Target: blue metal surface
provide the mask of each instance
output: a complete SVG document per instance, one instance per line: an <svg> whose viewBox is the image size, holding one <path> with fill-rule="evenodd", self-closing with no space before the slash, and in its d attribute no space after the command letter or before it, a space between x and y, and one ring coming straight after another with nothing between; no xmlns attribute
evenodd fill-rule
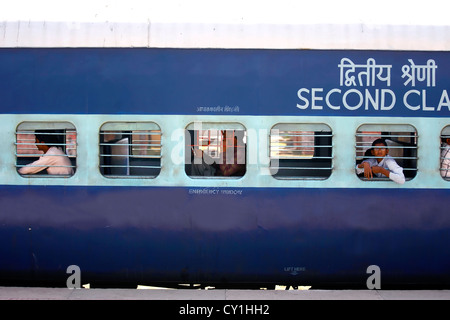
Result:
<svg viewBox="0 0 450 320"><path fill-rule="evenodd" d="M0 49L0 77L5 80L0 87L2 120L4 124L0 141L12 148L1 155L0 221L0 281L55 281L65 286L67 266L75 264L80 267L84 281L107 281L137 283L230 283L357 284L365 287L368 265L379 265L383 284L418 284L450 286L450 201L448 183L439 176L439 137L450 115L450 102L447 91L450 81L448 52L276 50L136 49L79 49ZM241 180L192 179L186 176L183 165L172 163L169 158L178 145L171 135L193 121L243 122L247 130L268 130L278 122L326 123L332 130L335 159L332 176L325 181L276 180L249 166L247 175ZM365 122L391 124L408 123L418 128L418 175L401 187L389 182L370 183L359 180L354 173L354 138L357 127ZM155 180L106 179L98 173L98 131L104 121L152 121L159 125L163 133L163 170ZM15 127L22 121L62 121L73 121L78 133L77 174L69 179L22 178L15 170L13 144ZM346 85L342 83L339 65L344 57L366 67L372 57L378 65L392 66L389 84L376 77L376 85ZM410 61L422 66L432 59L437 67L433 83L419 81L414 85L406 84L403 69ZM262 141L249 139L249 154ZM342 99L350 91L346 108ZM359 94L363 104L357 108ZM373 107L369 95L377 101Z"/></svg>
<svg viewBox="0 0 450 320"><path fill-rule="evenodd" d="M244 188L240 197L221 194L205 194L191 194L188 188L72 187L34 187L2 186L1 190L0 239L3 244L0 248L0 279L10 278L12 269L21 280L45 281L51 279L66 280L66 267L73 264L80 266L84 280L126 281L143 284L160 282L187 283L295 283L301 284L334 283L358 284L364 286L367 278L366 270L369 265L380 265L383 284L429 284L450 285L450 220L448 213L449 198L447 190L323 189L280 189Z"/></svg>
<svg viewBox="0 0 450 320"><path fill-rule="evenodd" d="M131 114L198 114L206 111L210 114L223 114L224 107L239 111L240 115L377 116L438 117L450 115L450 103L447 91L450 80L448 52L433 52L310 50L155 49L79 49L0 49L0 78L7 79L0 88L2 99L2 113ZM354 85L347 86L340 80L341 74L339 66L343 58L348 58L357 66L367 66L370 58L379 66L391 66L389 82L376 77L375 85L359 84L358 79L363 79L365 68L356 68ZM409 59L417 66L424 66L432 59L437 67L430 83L423 81L408 82L402 67L411 67ZM380 104L376 109L369 104L366 111L365 104L353 110L344 107L343 96L351 90L345 99L351 108L357 106L361 98L366 101L368 93ZM382 110L383 98L385 107L389 107L394 94L396 103L388 110ZM413 90L405 98L411 108L405 107L404 99L407 92ZM299 95L298 91L303 88L309 91ZM378 75L379 68L372 73ZM326 95L331 92L328 102Z"/></svg>

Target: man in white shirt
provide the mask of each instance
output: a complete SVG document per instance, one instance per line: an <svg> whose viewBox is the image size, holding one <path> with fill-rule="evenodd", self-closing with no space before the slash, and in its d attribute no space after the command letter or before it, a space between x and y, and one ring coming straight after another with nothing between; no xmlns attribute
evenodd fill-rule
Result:
<svg viewBox="0 0 450 320"><path fill-rule="evenodd" d="M441 154L441 166L440 170L442 178L450 178L450 138L442 138L443 142Z"/></svg>
<svg viewBox="0 0 450 320"><path fill-rule="evenodd" d="M34 174L46 169L48 174L55 175L73 175L73 171L71 162L67 155L57 146L52 144L57 142L57 136L41 134L45 131L36 130L35 137L36 135L36 147L44 153L39 159L17 170L21 174ZM50 133L47 129L46 133Z"/></svg>
<svg viewBox="0 0 450 320"><path fill-rule="evenodd" d="M357 175L364 172L365 178L369 179L373 178L373 175L380 177L386 176L391 180L399 184L405 184L405 177L403 173L403 168L399 166L395 160L388 155L388 151L387 144L384 139L376 139L372 144L372 154L375 158L366 159L361 163L357 165L356 170Z"/></svg>

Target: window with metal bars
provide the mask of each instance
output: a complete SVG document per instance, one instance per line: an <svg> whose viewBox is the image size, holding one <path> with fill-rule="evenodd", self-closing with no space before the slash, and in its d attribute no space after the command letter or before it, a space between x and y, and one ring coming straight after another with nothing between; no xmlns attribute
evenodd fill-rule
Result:
<svg viewBox="0 0 450 320"><path fill-rule="evenodd" d="M441 137L440 158L440 171L441 177L448 181L450 181L450 125L447 125L441 132Z"/></svg>
<svg viewBox="0 0 450 320"><path fill-rule="evenodd" d="M185 156L185 171L188 176L193 177L242 177L246 171L246 130L242 125L234 123L202 123L201 128L191 123L187 128L185 139L186 143Z"/></svg>
<svg viewBox="0 0 450 320"><path fill-rule="evenodd" d="M270 171L273 176L278 179L326 179L332 174L333 165L332 130L327 124L290 124L277 124L271 129L269 150L270 156Z"/></svg>
<svg viewBox="0 0 450 320"><path fill-rule="evenodd" d="M29 177L33 176L62 177L72 176L75 172L76 168L77 148L77 134L76 129L73 124L66 122L21 122L16 130L16 167L19 174Z"/></svg>
<svg viewBox="0 0 450 320"><path fill-rule="evenodd" d="M161 172L161 132L160 128L156 123L150 122L109 122L102 125L100 129L100 171L103 176L110 178L130 178L137 177L154 178Z"/></svg>
<svg viewBox="0 0 450 320"><path fill-rule="evenodd" d="M403 173L406 180L411 180L417 175L417 163L418 159L417 152L417 145L418 135L416 130L413 126L404 124L364 124L357 129L356 136L356 163L359 164L365 160L373 159L377 159L373 152L374 148L371 144L378 139L383 139L387 145L388 155L394 159L399 166L403 168ZM388 180L389 178L383 176L379 177L374 176L371 180ZM366 180L363 174L358 174L361 180Z"/></svg>

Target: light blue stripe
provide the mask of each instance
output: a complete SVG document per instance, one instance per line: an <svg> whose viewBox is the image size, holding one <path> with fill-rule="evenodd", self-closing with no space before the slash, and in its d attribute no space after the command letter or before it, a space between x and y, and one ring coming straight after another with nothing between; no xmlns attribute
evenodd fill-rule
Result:
<svg viewBox="0 0 450 320"><path fill-rule="evenodd" d="M218 122L219 116L197 115L80 115L28 114L20 115L3 113L0 117L2 131L0 142L4 149L0 156L0 184L9 185L28 185L121 186L176 186L199 187L230 187L235 188L252 187L311 188L450 188L450 182L440 178L440 137L442 129L450 124L450 118L406 118L322 117L278 116L242 116L236 115L220 116L221 123L239 123L247 129L247 172L245 176L237 179L219 178L191 178L186 175L184 167L184 142L183 129L195 122ZM333 131L333 173L328 179L318 180L276 179L269 174L268 158L268 139L271 127L279 123L326 123ZM417 129L418 139L418 171L416 177L400 186L390 181L380 181L368 182L360 180L355 174L355 160L356 130L363 124L409 124ZM106 178L99 173L99 129L107 121L152 121L160 126L162 134L161 173L155 178ZM23 121L68 121L76 127L78 140L77 153L77 170L73 177L62 179L43 177L21 177L15 170L15 128Z"/></svg>

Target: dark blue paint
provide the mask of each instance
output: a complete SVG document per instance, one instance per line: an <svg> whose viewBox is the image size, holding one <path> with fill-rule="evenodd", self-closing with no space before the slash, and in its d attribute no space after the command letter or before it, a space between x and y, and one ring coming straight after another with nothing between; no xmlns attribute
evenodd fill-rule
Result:
<svg viewBox="0 0 450 320"><path fill-rule="evenodd" d="M191 194L189 188L113 187L65 187L1 186L0 241L0 282L13 275L19 279L30 281L57 280L64 286L67 266L75 264L80 266L85 282L102 280L132 282L141 284L162 282L185 283L262 283L335 284L340 283L365 285L367 266L374 264L381 267L383 285L396 284L450 285L450 219L447 209L450 205L448 190L414 189L277 189L244 188L241 196ZM296 275L291 274L291 267L301 269Z"/></svg>
<svg viewBox="0 0 450 320"><path fill-rule="evenodd" d="M302 116L309 115L332 116L414 116L437 117L450 115L449 107L443 107L441 111L408 110L403 104L403 96L406 91L412 89L427 91L427 107L437 107L443 90L449 89L450 79L449 73L444 71L450 69L449 52L404 52L398 51L280 50L160 49L127 48L89 49L61 49L0 49L0 77L3 81L0 90L2 101L1 113L53 113L88 114L231 114L226 112L198 112L198 107L239 107L239 115L287 115ZM374 58L378 64L392 64L391 87L381 84L369 90L388 88L394 91L397 96L396 106L391 111L361 110L350 111L344 108L336 111L326 107L321 110L300 110L296 106L300 101L296 94L300 88L324 88L323 97L332 88L340 88L343 92L354 87L339 87L340 74L338 65L343 57L350 58L356 64L365 64L368 58ZM436 87L426 87L422 82L413 87L404 85L401 68L408 63L408 59L413 59L416 64L425 64L428 59L434 59L438 67L436 74ZM421 103L421 98L412 94L410 104L417 105ZM332 95L332 102L336 104L336 95ZM367 87L355 87L364 92Z"/></svg>

